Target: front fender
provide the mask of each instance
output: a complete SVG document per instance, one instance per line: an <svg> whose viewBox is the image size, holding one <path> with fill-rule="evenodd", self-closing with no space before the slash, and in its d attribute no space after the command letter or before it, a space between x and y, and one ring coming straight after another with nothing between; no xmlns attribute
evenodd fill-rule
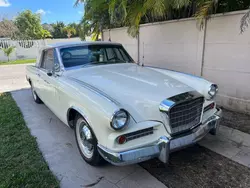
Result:
<svg viewBox="0 0 250 188"><path fill-rule="evenodd" d="M69 110L73 109L83 116L90 126L94 132L98 142L105 146L107 145L107 136L114 132L116 132L110 127L110 122L114 112L121 108L116 104L104 97L100 94L80 85L75 82L65 81L63 90L65 91L66 95L64 99L67 103L67 109L65 113L65 117L67 117L66 122L69 124L68 120Z"/></svg>

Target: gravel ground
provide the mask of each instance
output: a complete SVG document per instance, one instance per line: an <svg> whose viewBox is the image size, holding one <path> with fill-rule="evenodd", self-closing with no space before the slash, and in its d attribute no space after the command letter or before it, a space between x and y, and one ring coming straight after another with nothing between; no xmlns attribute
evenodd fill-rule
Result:
<svg viewBox="0 0 250 188"><path fill-rule="evenodd" d="M250 184L250 169L237 163L232 161L201 146L196 145L191 147L171 154L170 156L170 160L168 165L161 163L158 159L154 159L140 164L141 166L154 176L160 181L170 188L184 188L189 187L196 188L200 187L204 188L208 187L211 188L226 187L249 188Z"/></svg>
<svg viewBox="0 0 250 188"><path fill-rule="evenodd" d="M222 125L236 129L246 133L250 134L250 115L237 112L232 111L225 109L223 109L223 117L221 123Z"/></svg>

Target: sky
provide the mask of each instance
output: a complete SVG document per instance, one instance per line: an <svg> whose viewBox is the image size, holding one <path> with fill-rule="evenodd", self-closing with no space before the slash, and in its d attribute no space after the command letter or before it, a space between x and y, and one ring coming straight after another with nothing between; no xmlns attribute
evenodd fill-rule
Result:
<svg viewBox="0 0 250 188"><path fill-rule="evenodd" d="M78 7L73 7L75 0L0 0L0 19L5 18L12 19L20 12L24 10L28 9L35 13L35 12L41 14L42 22L43 23L53 23L58 21L62 21L66 23L67 24L73 22L79 22L83 14L83 5L79 5Z"/></svg>

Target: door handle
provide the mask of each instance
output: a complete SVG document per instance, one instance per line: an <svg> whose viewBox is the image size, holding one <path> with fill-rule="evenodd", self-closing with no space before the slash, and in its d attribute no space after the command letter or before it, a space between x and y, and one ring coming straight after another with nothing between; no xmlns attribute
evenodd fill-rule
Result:
<svg viewBox="0 0 250 188"><path fill-rule="evenodd" d="M40 77L40 74L38 73L35 74L39 77Z"/></svg>

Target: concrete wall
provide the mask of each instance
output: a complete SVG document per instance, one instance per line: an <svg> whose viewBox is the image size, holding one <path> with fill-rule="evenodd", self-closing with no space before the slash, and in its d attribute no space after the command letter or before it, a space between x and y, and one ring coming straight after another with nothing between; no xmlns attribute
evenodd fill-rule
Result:
<svg viewBox="0 0 250 188"><path fill-rule="evenodd" d="M229 109L250 113L250 84L248 83L250 80L250 28L240 35L240 20L246 11L238 11L225 14L219 14L214 16L208 20L204 29L202 30L197 29L196 20L192 19L183 19L176 21L161 22L150 24L144 24L140 26L140 35L135 39L130 38L127 33L127 28L122 28L103 31L103 39L107 41L110 37L112 42L113 41L122 43L131 55L136 61L139 55L139 61L147 65L176 70L201 76L219 85L219 91L217 99L217 103Z"/></svg>
<svg viewBox="0 0 250 188"><path fill-rule="evenodd" d="M132 58L136 61L138 60L138 43L136 38L132 38L131 36L127 35L127 28L119 28L117 29L113 29L109 31L109 30L103 33L103 40L108 41L110 36L112 36L112 41L115 41L123 44L124 47L128 52Z"/></svg>
<svg viewBox="0 0 250 188"><path fill-rule="evenodd" d="M239 30L240 24L240 20L243 14L240 11L240 14L230 14L222 16L218 16L213 18L207 22L207 29L205 43L203 74L202 75L207 79L216 82L220 87L220 91L218 96L218 100L222 105L227 107L231 109L237 109L241 111L246 111L250 112L250 43L250 27L241 35Z"/></svg>
<svg viewBox="0 0 250 188"><path fill-rule="evenodd" d="M53 39L39 40L19 41L14 41L7 39L0 39L0 48L4 48L10 46L15 46L15 51L11 54L10 59L10 60L23 59L32 59L37 57L39 49L44 46L56 43L65 42L69 42L80 41L80 38L72 38L70 39ZM0 50L0 61L7 61L8 58L5 56L2 50Z"/></svg>
<svg viewBox="0 0 250 188"><path fill-rule="evenodd" d="M143 61L145 65L158 66L156 67L166 68L170 69L200 75L200 69L201 53L197 53L203 45L203 32L200 32L196 27L196 21L192 19L185 19L187 20L167 22L141 25L140 30L140 61ZM144 61L143 58L143 53L144 55Z"/></svg>

